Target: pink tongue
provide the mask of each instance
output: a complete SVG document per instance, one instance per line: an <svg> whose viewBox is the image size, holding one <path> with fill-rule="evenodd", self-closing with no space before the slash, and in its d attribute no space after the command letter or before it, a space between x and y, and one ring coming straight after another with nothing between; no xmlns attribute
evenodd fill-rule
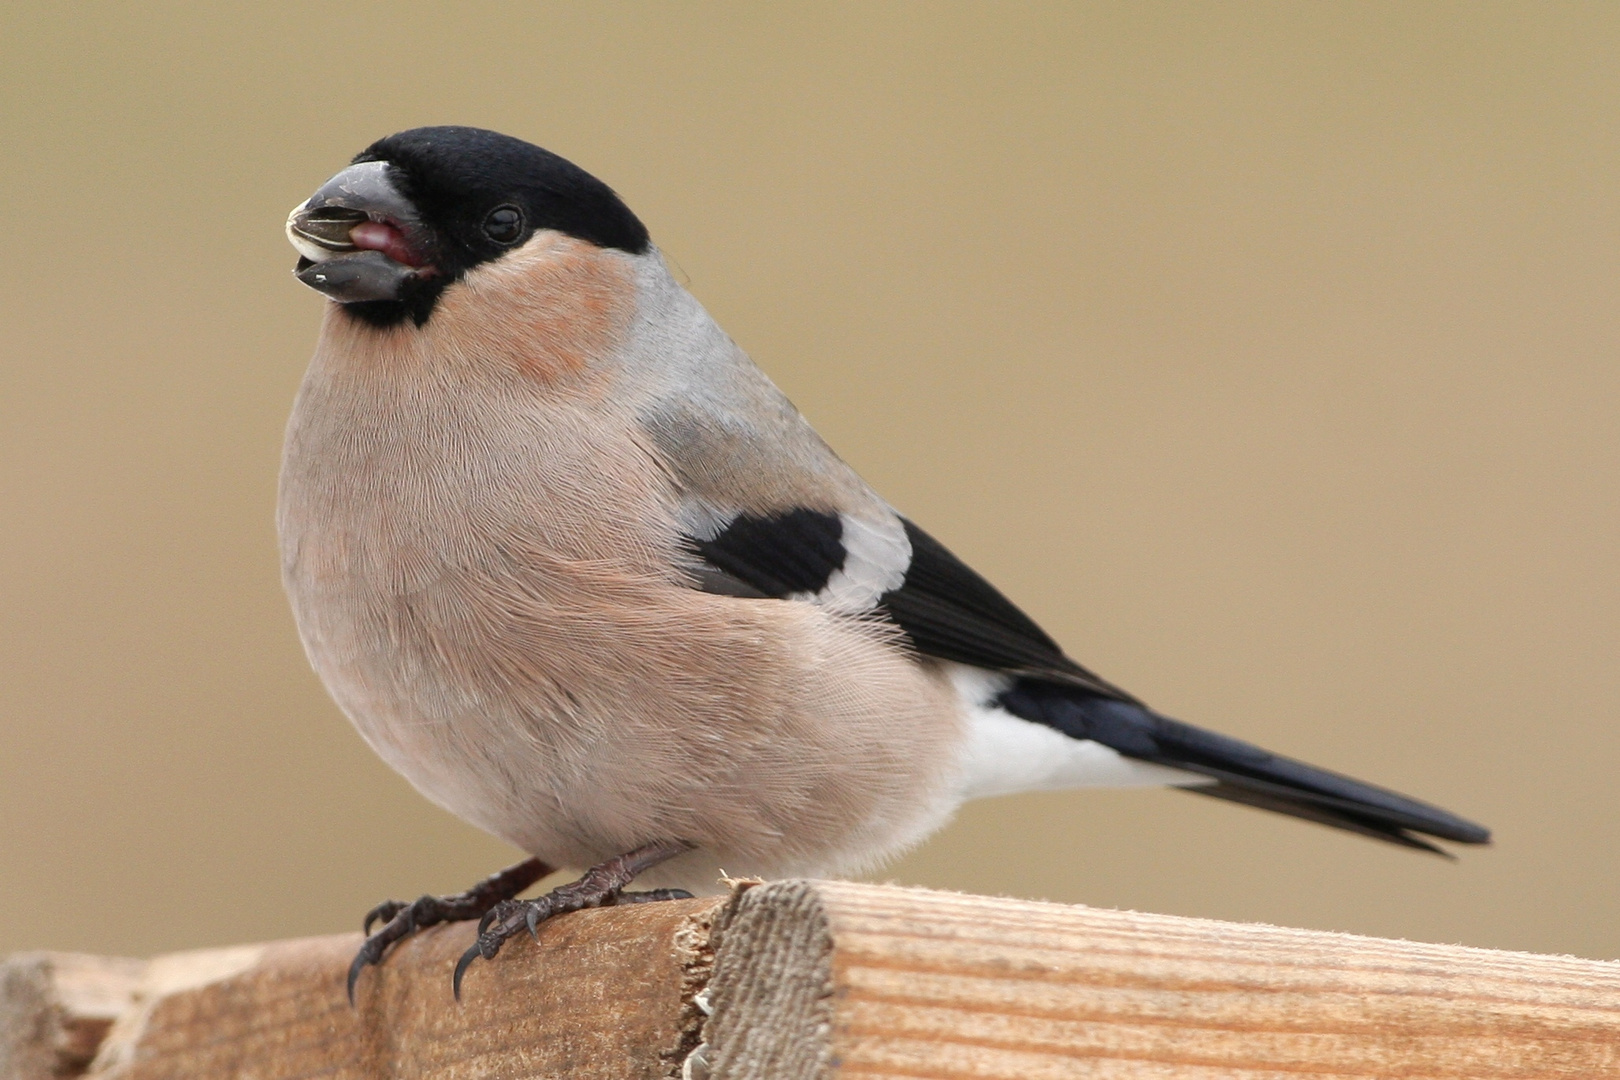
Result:
<svg viewBox="0 0 1620 1080"><path fill-rule="evenodd" d="M367 221L356 226L349 234L350 241L359 249L380 251L393 260L409 266L421 265L412 255L401 232L393 226L386 223Z"/></svg>

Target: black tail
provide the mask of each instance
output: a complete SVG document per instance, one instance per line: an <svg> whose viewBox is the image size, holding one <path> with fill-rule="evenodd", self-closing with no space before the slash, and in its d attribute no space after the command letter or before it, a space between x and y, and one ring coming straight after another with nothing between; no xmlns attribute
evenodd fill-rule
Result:
<svg viewBox="0 0 1620 1080"><path fill-rule="evenodd" d="M1384 789L1270 753L1252 745L1158 715L1139 705L1033 679L1022 679L998 698L999 705L1016 716L1055 728L1071 737L1099 742L1126 756L1210 777L1215 783L1187 786L1185 790L1294 816L1400 845L1446 854L1416 833L1467 844L1490 843L1490 831L1443 810Z"/></svg>

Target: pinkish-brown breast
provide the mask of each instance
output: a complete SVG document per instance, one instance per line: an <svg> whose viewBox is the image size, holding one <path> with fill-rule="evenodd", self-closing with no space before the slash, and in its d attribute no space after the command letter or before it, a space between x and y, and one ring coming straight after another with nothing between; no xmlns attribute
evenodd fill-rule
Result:
<svg viewBox="0 0 1620 1080"><path fill-rule="evenodd" d="M481 362L504 365L528 377L551 384L579 377L598 366L622 343L635 307L633 276L624 256L558 233L540 233L519 251L477 269L444 294L424 331L431 346L474 354Z"/></svg>

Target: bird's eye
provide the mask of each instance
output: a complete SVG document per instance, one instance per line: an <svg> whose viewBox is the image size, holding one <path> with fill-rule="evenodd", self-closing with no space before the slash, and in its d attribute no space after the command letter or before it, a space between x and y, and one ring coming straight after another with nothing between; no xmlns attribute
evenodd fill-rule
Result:
<svg viewBox="0 0 1620 1080"><path fill-rule="evenodd" d="M503 205L491 211L486 217L482 226L485 234L491 240L504 245L516 242L522 234L524 226L523 214L519 208L509 205Z"/></svg>

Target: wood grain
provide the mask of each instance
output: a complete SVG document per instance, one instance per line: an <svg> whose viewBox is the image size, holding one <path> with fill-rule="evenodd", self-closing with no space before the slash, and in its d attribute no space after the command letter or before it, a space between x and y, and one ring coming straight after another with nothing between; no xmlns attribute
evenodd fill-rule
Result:
<svg viewBox="0 0 1620 1080"><path fill-rule="evenodd" d="M436 928L406 942L361 980L357 1009L345 1001L342 978L360 938L348 935L176 954L143 962L33 953L0 964L0 1080L182 1080L570 1078L577 1080L875 1080L1053 1080L1073 1077L1247 1080L1294 1078L1620 1078L1620 964L845 883L739 883L730 898L642 905L565 915L470 970L459 1006L450 995L450 971L474 933L470 924Z"/></svg>
<svg viewBox="0 0 1620 1080"><path fill-rule="evenodd" d="M707 916L721 901L703 899L582 912L542 925L538 943L524 936L509 943L495 962L475 964L468 972L460 1005L451 996L451 973L456 959L474 938L471 924L439 927L405 942L360 980L356 1009L345 1000L343 977L360 939L354 934L162 957L154 960L134 1006L114 1026L89 1072L97 1080L268 1080L318 1076L332 1080L432 1077L441 1080L506 1077L568 1077L583 1080L651 1080L677 1074L683 1038L683 981L694 924L703 939Z"/></svg>
<svg viewBox="0 0 1620 1080"><path fill-rule="evenodd" d="M1224 1080L1291 1077L1425 1077L1534 1078L1620 1076L1620 964L1364 938L1345 935L843 883L782 882L749 890L723 925L702 1057L710 1080L887 1077L991 1078L1166 1077Z"/></svg>

